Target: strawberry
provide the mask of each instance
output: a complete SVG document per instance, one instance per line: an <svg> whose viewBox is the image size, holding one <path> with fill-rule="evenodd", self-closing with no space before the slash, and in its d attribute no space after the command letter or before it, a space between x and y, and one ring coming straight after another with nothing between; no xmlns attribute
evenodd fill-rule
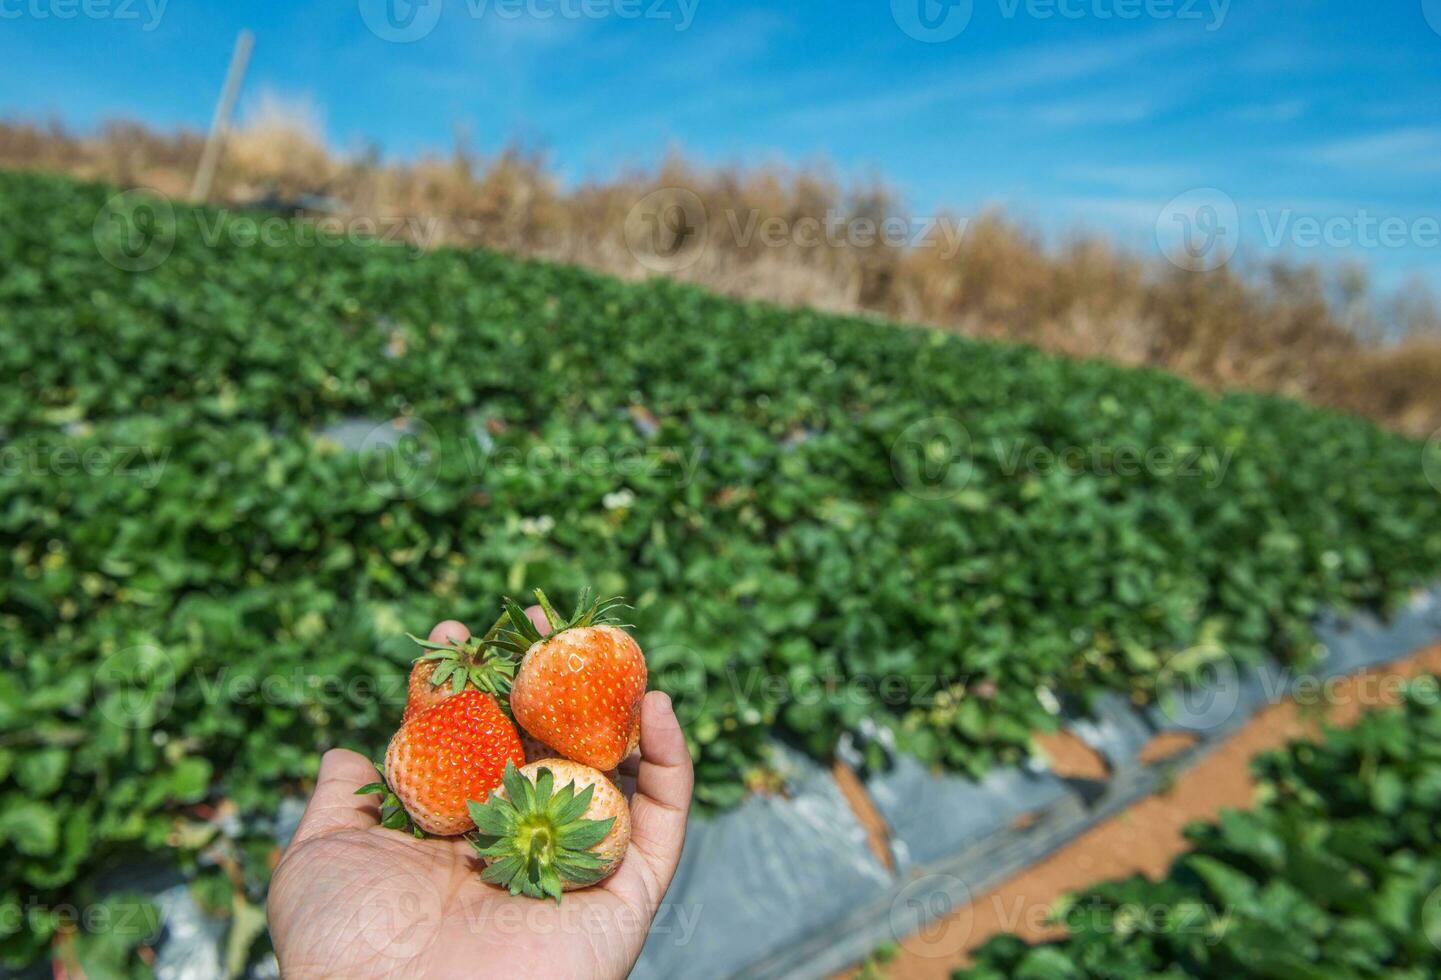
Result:
<svg viewBox="0 0 1441 980"><path fill-rule="evenodd" d="M473 803L469 809L479 833L473 844L487 864L482 879L508 889L512 895L522 894L537 898L549 896L559 902L563 892L596 884L614 871L625 855L631 832L630 810L619 788L596 769L568 760L553 758L532 762L519 769L507 765L501 786L484 803Z"/></svg>
<svg viewBox="0 0 1441 980"><path fill-rule="evenodd" d="M556 757L559 753L532 736L522 729L519 733L526 763L530 763L542 759Z"/></svg>
<svg viewBox="0 0 1441 980"><path fill-rule="evenodd" d="M618 601L592 602L587 589L570 620L561 619L540 589L535 594L553 627L543 636L516 603L505 600L511 627L502 632L499 643L523 657L512 685L510 704L515 721L529 734L567 758L603 771L613 769L638 745L641 702L647 687L647 669L642 651L629 634L614 624L608 613L619 605Z"/></svg>
<svg viewBox="0 0 1441 980"><path fill-rule="evenodd" d="M502 616L482 638L472 637L464 641L435 642L410 635L411 639L427 651L415 661L409 676L407 698L402 721L406 721L451 696L465 690L477 690L502 698L508 690L515 670L515 662L495 651L495 640L509 616Z"/></svg>
<svg viewBox="0 0 1441 980"><path fill-rule="evenodd" d="M406 721L423 711L439 703L453 693L450 685L432 681L438 661L422 657L415 661L409 675L407 695L402 721Z"/></svg>
<svg viewBox="0 0 1441 980"><path fill-rule="evenodd" d="M461 834L474 827L467 805L469 800L484 801L500 783L507 766L525 762L518 733L493 696L473 689L452 695L405 721L390 741L385 758L383 782L364 787L360 792L386 792L382 813L383 826L400 828L408 822L422 832L444 836Z"/></svg>

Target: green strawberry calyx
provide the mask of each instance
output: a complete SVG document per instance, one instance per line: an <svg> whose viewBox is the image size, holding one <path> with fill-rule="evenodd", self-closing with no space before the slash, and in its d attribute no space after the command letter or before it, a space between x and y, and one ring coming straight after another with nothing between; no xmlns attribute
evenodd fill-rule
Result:
<svg viewBox="0 0 1441 980"><path fill-rule="evenodd" d="M508 597L503 600L505 611L502 619L510 625L499 630L495 643L514 657L520 657L533 645L567 630L602 625L622 627L628 625L620 622L614 614L616 610L628 607L620 596L601 600L590 587L581 589L574 612L569 618L561 616L542 589L533 590L536 600L546 615L551 629L543 634L530 619L520 605Z"/></svg>
<svg viewBox="0 0 1441 980"><path fill-rule="evenodd" d="M380 823L384 828L406 831L419 839L426 838L426 833L416 825L400 800L385 780L383 766L376 764L377 771L380 775L379 779L356 790L356 795L380 794L382 798L380 813Z"/></svg>
<svg viewBox="0 0 1441 980"><path fill-rule="evenodd" d="M584 887L605 879L613 867L591 851L612 830L616 817L597 820L583 818L593 797L593 785L577 793L574 780L556 791L552 770L541 766L533 782L523 774L509 762L503 776L504 795L492 792L483 804L471 800L468 807L478 829L473 844L481 856L489 860L481 879L509 890L510 894L539 898L551 897L559 904L566 883Z"/></svg>
<svg viewBox="0 0 1441 980"><path fill-rule="evenodd" d="M426 651L416 661L435 661L437 665L429 676L429 682L436 688L449 683L454 694L459 694L469 686L502 699L510 688L517 666L508 648L500 642L501 630L511 617L503 614L484 636L471 638L463 642L437 642L406 634Z"/></svg>

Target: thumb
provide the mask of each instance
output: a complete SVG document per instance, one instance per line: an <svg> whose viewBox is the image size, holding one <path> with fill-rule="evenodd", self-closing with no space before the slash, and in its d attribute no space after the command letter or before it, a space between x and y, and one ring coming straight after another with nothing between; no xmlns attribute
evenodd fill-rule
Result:
<svg viewBox="0 0 1441 980"><path fill-rule="evenodd" d="M654 873L647 885L652 906L659 904L674 874L682 851L694 780L692 763L681 728L668 696L662 692L652 691L645 696L642 707L641 738L641 759L637 777L637 790L632 802L632 847L640 852Z"/></svg>
<svg viewBox="0 0 1441 980"><path fill-rule="evenodd" d="M378 824L375 807L378 797L374 794L356 795L359 788L378 779L378 774L374 764L360 754L344 749L332 749L323 755L315 789L291 843L292 847L314 838L346 830L364 829Z"/></svg>

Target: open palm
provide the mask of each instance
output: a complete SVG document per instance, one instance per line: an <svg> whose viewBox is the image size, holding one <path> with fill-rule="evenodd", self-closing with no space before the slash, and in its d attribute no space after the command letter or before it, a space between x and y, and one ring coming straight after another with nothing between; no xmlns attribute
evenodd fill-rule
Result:
<svg viewBox="0 0 1441 980"><path fill-rule="evenodd" d="M621 768L623 785L633 772L632 843L618 871L598 886L567 894L561 904L516 897L481 881L474 848L460 838L419 839L380 827L376 796L355 796L355 789L375 779L375 767L362 755L338 749L326 753L309 807L273 876L266 912L282 975L293 980L316 977L469 977L494 974L515 977L624 977L633 966L676 868L681 853L693 782L691 762L678 721L665 694L651 691L643 702L640 753ZM431 636L454 634L454 624L440 624Z"/></svg>

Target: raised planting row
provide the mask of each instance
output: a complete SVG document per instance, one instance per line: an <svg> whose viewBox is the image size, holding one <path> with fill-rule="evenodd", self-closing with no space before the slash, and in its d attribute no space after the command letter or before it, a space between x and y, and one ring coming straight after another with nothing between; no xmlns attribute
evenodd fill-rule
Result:
<svg viewBox="0 0 1441 980"><path fill-rule="evenodd" d="M1160 883L1141 877L1105 884L1063 900L1053 915L1070 933L1062 940L1032 947L1014 935L994 938L978 952L973 967L955 972L955 980L1115 980L1265 977L1307 980L1376 977L1425 979L1441 974L1441 831L1435 817L1441 810L1441 685L1434 676L1413 681L1405 707L1371 714L1350 730L1330 731L1320 743L1301 742L1258 760L1259 796L1253 811L1226 811L1217 825L1196 825L1187 832L1192 848Z"/></svg>
<svg viewBox="0 0 1441 980"><path fill-rule="evenodd" d="M1031 731L1056 726L1058 702L1108 689L1145 701L1158 682L1219 656L1300 658L1310 653L1319 609L1388 605L1441 571L1441 497L1426 478L1420 445L1361 422L1271 397L1207 395L1166 375L1071 361L931 332L727 300L662 281L639 285L487 253L323 244L293 222L249 245L245 215L106 207L114 190L28 174L0 178L0 628L0 902L89 900L94 871L137 852L200 853L224 824L244 843L203 875L265 894L268 816L314 772L320 751L337 744L379 752L416 647L403 637L452 615L484 628L499 596L543 587L568 604L583 583L628 598L658 686L673 692L698 760L699 801L721 808L768 784L767 745L775 734L820 759L844 732L875 722L926 763L977 773L1027 755ZM33 916L0 940L9 960L32 961L50 941L55 917Z"/></svg>

